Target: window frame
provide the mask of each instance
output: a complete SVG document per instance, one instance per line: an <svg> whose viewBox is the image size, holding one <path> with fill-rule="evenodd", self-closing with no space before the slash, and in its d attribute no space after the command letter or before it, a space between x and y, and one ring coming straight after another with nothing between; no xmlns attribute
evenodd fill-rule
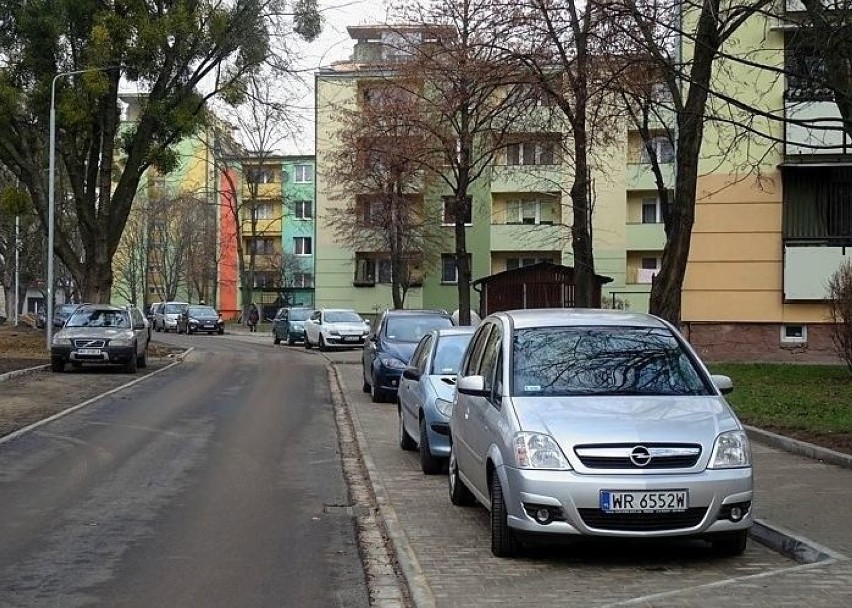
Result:
<svg viewBox="0 0 852 608"><path fill-rule="evenodd" d="M312 164L308 163L299 163L293 165L293 183L300 184L313 183L314 179L314 168Z"/></svg>
<svg viewBox="0 0 852 608"><path fill-rule="evenodd" d="M312 237L308 236L297 236L293 238L293 247L294 255L301 257L309 257L313 255ZM301 253L299 250L299 243L303 244ZM307 244L308 253L304 252L305 247L303 246Z"/></svg>

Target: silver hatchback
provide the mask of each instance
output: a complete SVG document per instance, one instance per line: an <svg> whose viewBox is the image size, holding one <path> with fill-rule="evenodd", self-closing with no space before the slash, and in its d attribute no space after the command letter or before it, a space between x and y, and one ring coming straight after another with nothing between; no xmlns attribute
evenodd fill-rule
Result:
<svg viewBox="0 0 852 608"><path fill-rule="evenodd" d="M477 500L491 510L491 546L495 556L513 556L524 539L542 535L620 537L698 536L710 541L719 554L742 554L753 519L751 453L744 429L722 395L732 389L730 378L710 375L693 350L671 325L651 315L595 310L554 309L503 312L488 316L477 330L462 360L450 425L452 442L449 466L450 501L460 506Z"/></svg>

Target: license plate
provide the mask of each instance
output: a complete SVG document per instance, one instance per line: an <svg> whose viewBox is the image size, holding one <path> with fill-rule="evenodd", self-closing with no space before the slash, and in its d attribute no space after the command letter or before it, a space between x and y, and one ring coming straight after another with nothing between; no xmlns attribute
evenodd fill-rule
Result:
<svg viewBox="0 0 852 608"><path fill-rule="evenodd" d="M356 336L344 336L343 339L344 341L353 342L359 341L360 337Z"/></svg>
<svg viewBox="0 0 852 608"><path fill-rule="evenodd" d="M76 352L81 355L101 355L101 349L91 348L79 348Z"/></svg>
<svg viewBox="0 0 852 608"><path fill-rule="evenodd" d="M600 507L602 511L613 513L617 512L624 513L660 513L684 511L688 509L688 490L647 491L609 491L605 490L600 492Z"/></svg>
<svg viewBox="0 0 852 608"><path fill-rule="evenodd" d="M210 329L212 329L216 326L213 324L205 324L204 327Z"/></svg>

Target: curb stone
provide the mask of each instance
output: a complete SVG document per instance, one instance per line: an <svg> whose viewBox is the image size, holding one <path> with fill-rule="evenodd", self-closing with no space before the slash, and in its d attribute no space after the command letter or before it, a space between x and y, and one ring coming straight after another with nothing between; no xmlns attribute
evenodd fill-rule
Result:
<svg viewBox="0 0 852 608"><path fill-rule="evenodd" d="M23 369L11 371L4 374L0 374L0 383L14 378L31 374L36 372L42 370L49 368L51 364L46 364Z"/></svg>
<svg viewBox="0 0 852 608"><path fill-rule="evenodd" d="M752 539L784 555L800 564L831 563L848 559L846 556L784 528L756 518L749 534Z"/></svg>
<svg viewBox="0 0 852 608"><path fill-rule="evenodd" d="M334 382L336 395L340 400L340 405L345 410L353 431L367 479L374 496L374 509L378 515L378 524L390 541L390 549L401 571L400 583L408 588L401 590L408 597L411 604L418 607L431 608L435 606L435 600L414 552L399 522L395 511L390 503L374 462L367 448L367 443L357 416L351 415L350 406L337 371L337 363L329 362L329 380Z"/></svg>
<svg viewBox="0 0 852 608"><path fill-rule="evenodd" d="M764 430L757 427L745 425L745 429L750 437L755 440L775 448L852 470L852 456L833 450Z"/></svg>
<svg viewBox="0 0 852 608"><path fill-rule="evenodd" d="M177 357L175 357L175 361L161 368L144 375L136 378L128 382L66 409L46 418L12 432L7 435L0 437L0 445L4 444L32 431L48 423L61 418L96 402L103 398L119 392L129 387L140 383L151 377L182 363L184 358L195 349L191 348ZM20 371L33 371L31 369Z"/></svg>

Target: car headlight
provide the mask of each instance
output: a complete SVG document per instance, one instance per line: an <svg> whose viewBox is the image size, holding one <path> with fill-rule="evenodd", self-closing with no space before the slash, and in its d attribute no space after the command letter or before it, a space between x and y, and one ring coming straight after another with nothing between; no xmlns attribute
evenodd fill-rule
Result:
<svg viewBox="0 0 852 608"><path fill-rule="evenodd" d="M402 369L406 367L406 363L398 359L389 357L379 359L382 365L388 368L398 369Z"/></svg>
<svg viewBox="0 0 852 608"><path fill-rule="evenodd" d="M333 336L339 336L340 334L338 330L332 330L329 330L329 334Z"/></svg>
<svg viewBox="0 0 852 608"><path fill-rule="evenodd" d="M187 320L191 323L193 323L198 324L198 320L194 318L190 318Z"/></svg>
<svg viewBox="0 0 852 608"><path fill-rule="evenodd" d="M522 469L543 469L570 470L571 467L557 443L551 436L542 433L528 432L520 432L515 435L514 443L515 459L518 467Z"/></svg>
<svg viewBox="0 0 852 608"><path fill-rule="evenodd" d="M719 435L716 440L708 468L715 469L739 468L751 466L751 455L749 442L745 431L729 431Z"/></svg>
<svg viewBox="0 0 852 608"><path fill-rule="evenodd" d="M453 402L438 398L435 402L436 408L442 415L448 418L452 415Z"/></svg>
<svg viewBox="0 0 852 608"><path fill-rule="evenodd" d="M66 346L71 344L70 338L58 335L54 335L52 339L52 345L59 346Z"/></svg>
<svg viewBox="0 0 852 608"><path fill-rule="evenodd" d="M128 346L132 345L132 337L117 337L110 340L110 346Z"/></svg>

